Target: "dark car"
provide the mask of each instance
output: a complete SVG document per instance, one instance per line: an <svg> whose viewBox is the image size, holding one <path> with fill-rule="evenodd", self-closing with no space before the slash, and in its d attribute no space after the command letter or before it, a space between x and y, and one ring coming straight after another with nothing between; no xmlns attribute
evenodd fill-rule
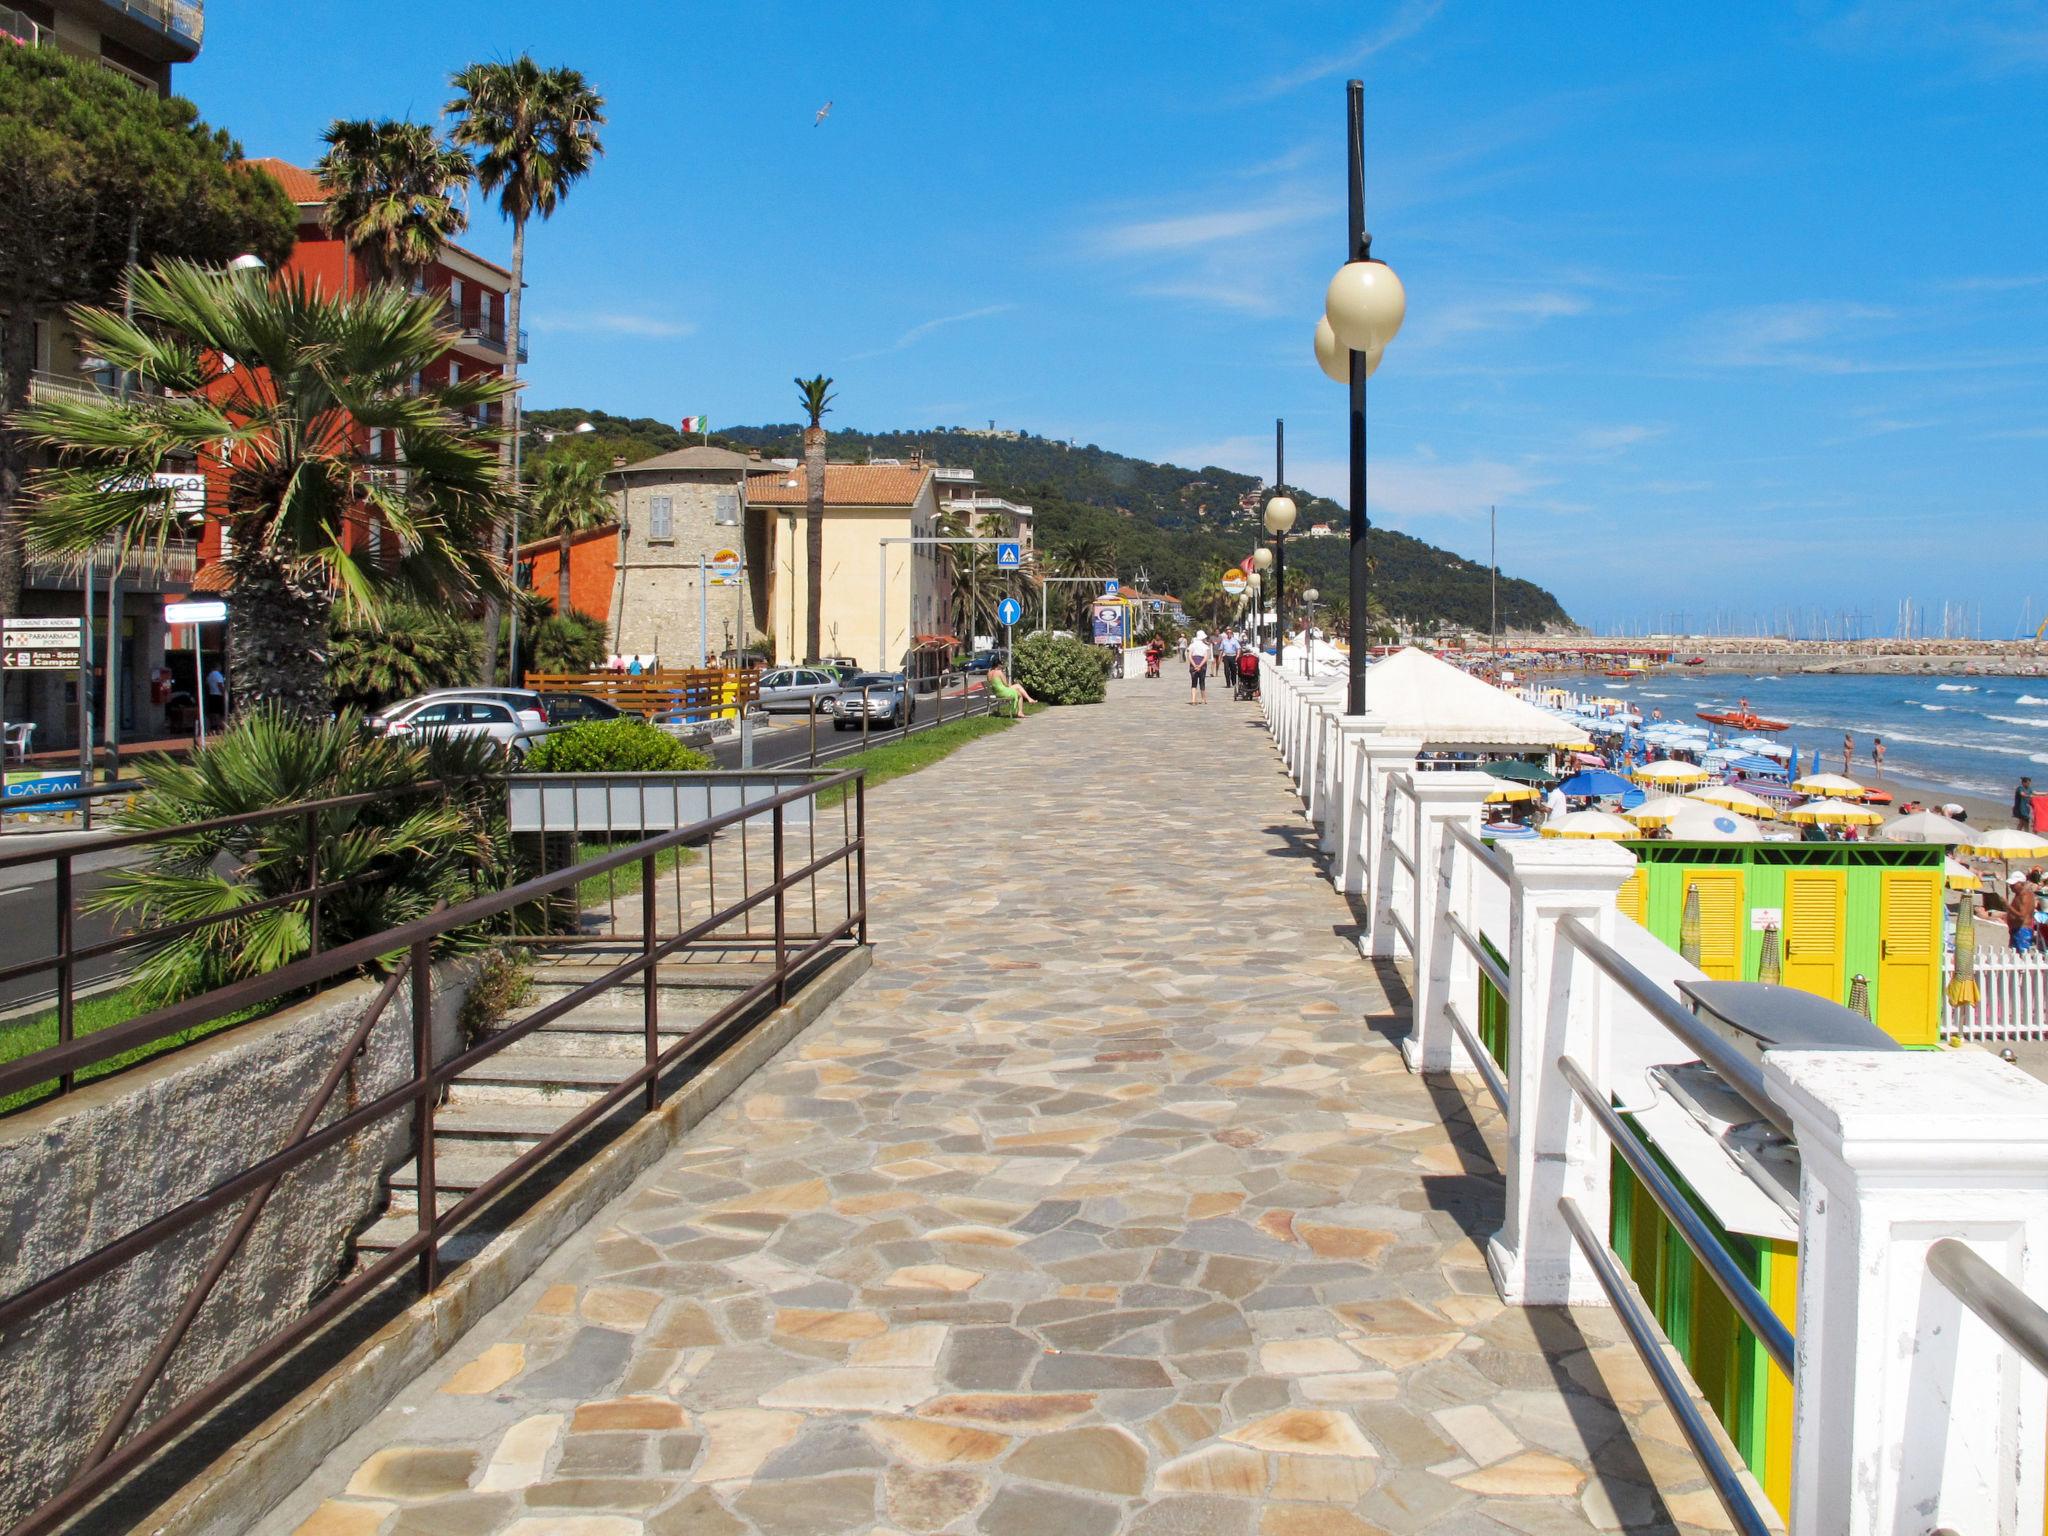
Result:
<svg viewBox="0 0 2048 1536"><path fill-rule="evenodd" d="M543 693L541 697L543 712L549 725L556 726L617 718L626 713L605 700L594 695L582 693Z"/></svg>
<svg viewBox="0 0 2048 1536"><path fill-rule="evenodd" d="M844 681L838 694L826 702L826 710L834 716L835 729L858 729L864 711L869 724L890 728L911 724L915 717L915 699L902 673L857 673Z"/></svg>
<svg viewBox="0 0 2048 1536"><path fill-rule="evenodd" d="M994 666L1000 663L1001 659L1000 653L995 651L984 651L975 654L962 664L961 671L970 675L985 675Z"/></svg>

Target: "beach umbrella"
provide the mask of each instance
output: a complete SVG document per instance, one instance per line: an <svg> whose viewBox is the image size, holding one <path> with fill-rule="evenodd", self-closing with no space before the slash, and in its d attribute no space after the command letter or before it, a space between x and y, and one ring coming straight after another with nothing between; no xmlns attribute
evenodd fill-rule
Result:
<svg viewBox="0 0 2048 1536"><path fill-rule="evenodd" d="M1884 826L1878 835L1883 840L1904 843L1939 844L1955 846L1970 843L1978 834L1973 829L1944 815L1924 811L1902 816Z"/></svg>
<svg viewBox="0 0 2048 1536"><path fill-rule="evenodd" d="M1562 781L1557 788L1568 797L1593 798L1622 795L1632 787L1627 779L1604 769L1589 769L1574 774Z"/></svg>
<svg viewBox="0 0 2048 1536"><path fill-rule="evenodd" d="M1973 897L1965 896L1957 910L1954 952L1954 973L1947 990L1947 1001L1953 1007L1968 1007L1976 1005L1981 1000L1975 974L1977 940Z"/></svg>
<svg viewBox="0 0 2048 1536"><path fill-rule="evenodd" d="M1965 853L2002 860L2048 858L2048 840L2030 832L2009 828L1981 831L1965 828L1969 835L1966 841L1958 845Z"/></svg>
<svg viewBox="0 0 2048 1536"><path fill-rule="evenodd" d="M1774 985L1781 983L1782 977L1779 932L1777 925L1767 924L1763 932L1758 967L1757 982Z"/></svg>
<svg viewBox="0 0 2048 1536"><path fill-rule="evenodd" d="M1980 889L1981 881L1977 872L1954 858L1944 858L1944 876L1947 887L1953 891L1975 892Z"/></svg>
<svg viewBox="0 0 2048 1536"><path fill-rule="evenodd" d="M1540 828L1541 836L1555 838L1621 840L1640 837L1642 832L1622 817L1601 811L1587 810L1565 814L1548 822Z"/></svg>
<svg viewBox="0 0 2048 1536"><path fill-rule="evenodd" d="M1876 826L1883 822L1883 814L1864 806L1840 799L1823 798L1808 801L1783 813L1784 818L1802 824L1829 825Z"/></svg>
<svg viewBox="0 0 2048 1536"><path fill-rule="evenodd" d="M1868 1023L1872 1019L1868 979L1864 974L1858 973L1853 977L1846 1006L1858 1014Z"/></svg>
<svg viewBox="0 0 2048 1536"><path fill-rule="evenodd" d="M1702 933L1701 900L1697 884L1689 884L1686 889L1681 915L1680 946L1681 958L1696 968L1699 964L1702 953Z"/></svg>
<svg viewBox="0 0 2048 1536"><path fill-rule="evenodd" d="M1535 801L1541 799L1541 791L1529 784L1503 782L1486 796L1485 804L1499 804Z"/></svg>
<svg viewBox="0 0 2048 1536"><path fill-rule="evenodd" d="M1792 755L1791 750L1782 744L1759 736L1746 736L1730 741L1730 746L1752 753L1782 761Z"/></svg>
<svg viewBox="0 0 2048 1536"><path fill-rule="evenodd" d="M1733 812L1686 798L1680 802L1684 806L1667 827L1667 835L1674 841L1705 842L1760 842L1764 835L1760 824Z"/></svg>
<svg viewBox="0 0 2048 1536"><path fill-rule="evenodd" d="M1840 775L1816 772L1793 782L1792 787L1800 793L1818 797L1829 797L1839 799L1858 799L1868 793L1864 785Z"/></svg>
<svg viewBox="0 0 2048 1536"><path fill-rule="evenodd" d="M1689 802L1679 797L1667 795L1646 798L1634 806L1624 806L1620 814L1637 827L1650 828L1661 828L1671 823L1677 815L1688 807Z"/></svg>
<svg viewBox="0 0 2048 1536"><path fill-rule="evenodd" d="M1698 765L1667 759L1658 759L1642 765L1633 772L1638 781L1651 784L1696 785L1706 782L1710 777L1709 773Z"/></svg>
<svg viewBox="0 0 2048 1536"><path fill-rule="evenodd" d="M1727 764L1728 769L1748 775L1783 779L1787 777L1788 770L1784 764L1759 754L1745 754L1731 759Z"/></svg>
<svg viewBox="0 0 2048 1536"><path fill-rule="evenodd" d="M1711 784L1689 791L1686 799L1739 812L1748 816L1769 818L1776 813L1775 807L1761 797L1737 786L1721 784Z"/></svg>

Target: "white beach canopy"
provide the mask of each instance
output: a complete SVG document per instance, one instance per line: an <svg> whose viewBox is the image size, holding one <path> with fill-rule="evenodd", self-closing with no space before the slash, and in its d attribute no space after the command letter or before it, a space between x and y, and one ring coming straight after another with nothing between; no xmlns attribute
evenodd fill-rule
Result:
<svg viewBox="0 0 2048 1536"><path fill-rule="evenodd" d="M1978 831L1947 816L1925 811L1903 816L1882 827L1876 835L1883 840L1905 843L1938 844L1957 846L1975 841L1979 835Z"/></svg>
<svg viewBox="0 0 2048 1536"><path fill-rule="evenodd" d="M1371 665L1367 674L1367 707L1363 720L1383 725L1389 736L1420 738L1428 748L1486 750L1572 747L1586 744L1584 731L1419 649L1408 647Z"/></svg>
<svg viewBox="0 0 2048 1536"><path fill-rule="evenodd" d="M1539 828L1541 836L1548 838L1563 838L1620 840L1640 837L1642 833L1638 828L1620 816L1596 810L1581 810L1551 819Z"/></svg>
<svg viewBox="0 0 2048 1536"><path fill-rule="evenodd" d="M1678 802L1685 807L1666 825L1667 836L1676 841L1711 842L1751 842L1764 840L1764 831L1756 821L1727 809L1688 798Z"/></svg>

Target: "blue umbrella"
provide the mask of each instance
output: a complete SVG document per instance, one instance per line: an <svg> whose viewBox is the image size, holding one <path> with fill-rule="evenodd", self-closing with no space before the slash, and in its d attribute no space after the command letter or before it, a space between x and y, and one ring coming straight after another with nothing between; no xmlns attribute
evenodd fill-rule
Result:
<svg viewBox="0 0 2048 1536"><path fill-rule="evenodd" d="M1557 788L1567 797L1590 798L1623 795L1634 787L1629 781L1607 770L1590 769L1579 772L1564 780Z"/></svg>

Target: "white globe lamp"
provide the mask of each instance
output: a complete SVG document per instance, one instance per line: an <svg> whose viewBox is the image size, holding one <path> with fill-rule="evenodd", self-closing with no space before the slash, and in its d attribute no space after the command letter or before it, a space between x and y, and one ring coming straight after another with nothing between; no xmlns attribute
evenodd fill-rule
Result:
<svg viewBox="0 0 2048 1536"><path fill-rule="evenodd" d="M1262 572L1269 568L1273 562L1273 555L1271 549L1261 545L1255 551L1253 556L1256 568Z"/></svg>
<svg viewBox="0 0 2048 1536"><path fill-rule="evenodd" d="M1264 526L1270 534L1283 535L1291 529L1297 517L1297 506L1291 498L1283 495L1275 495L1266 505L1263 517Z"/></svg>
<svg viewBox="0 0 2048 1536"><path fill-rule="evenodd" d="M1324 373L1335 382L1349 385L1348 350L1339 343L1327 317L1317 321L1315 336L1315 351L1318 364ZM1377 371L1384 348L1376 346L1366 349L1366 372L1368 379Z"/></svg>
<svg viewBox="0 0 2048 1536"><path fill-rule="evenodd" d="M1399 279L1384 262L1367 260L1348 262L1333 276L1326 293L1325 316L1338 343L1353 350L1369 352L1383 348L1398 332L1405 317L1405 292Z"/></svg>

